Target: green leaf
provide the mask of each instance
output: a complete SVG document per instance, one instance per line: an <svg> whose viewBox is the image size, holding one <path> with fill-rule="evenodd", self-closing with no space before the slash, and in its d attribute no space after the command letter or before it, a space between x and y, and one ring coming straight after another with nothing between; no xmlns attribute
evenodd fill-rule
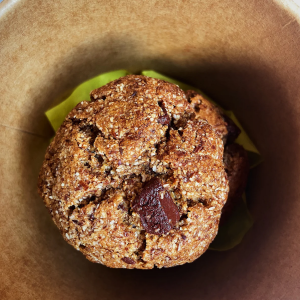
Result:
<svg viewBox="0 0 300 300"><path fill-rule="evenodd" d="M189 90L193 90L204 96L207 99L218 106L228 117L230 117L241 130L241 133L235 142L243 146L248 152L250 163L251 168L257 165L262 162L262 159L259 152L236 117L232 111L226 111L201 91L198 89L186 84L156 72L151 70L143 71L140 74L150 77L167 81L178 85L183 91Z"/></svg>
<svg viewBox="0 0 300 300"><path fill-rule="evenodd" d="M65 100L58 105L50 109L45 113L52 126L56 132L70 111L80 102L85 100L90 101L89 95L91 91L104 85L114 80L127 75L130 74L128 71L122 70L117 70L119 71L114 71L102 74L86 81L75 88L71 95Z"/></svg>
<svg viewBox="0 0 300 300"><path fill-rule="evenodd" d="M225 251L233 248L239 244L242 240L244 236L253 225L253 219L248 210L246 203L245 195L243 195L243 198L235 208L230 217L225 224L219 227L218 233L215 239L211 244L209 248L210 250L221 251Z"/></svg>
<svg viewBox="0 0 300 300"><path fill-rule="evenodd" d="M125 70L120 70L102 74L87 81L78 86L66 100L46 112L46 115L55 131L59 128L70 111L80 102L85 100L89 101L89 95L92 90L100 87L114 80L127 75L131 74ZM233 212L231 216L226 223L219 227L219 231L215 239L209 249L213 250L222 251L228 250L234 247L240 243L247 232L251 227L253 223L252 218L247 208L245 194L243 198ZM241 133L236 142L243 146L248 152L251 167L253 167L260 163L262 159L257 149L235 116L232 111L224 111L237 125L241 129ZM194 90L201 94L206 98L214 103L213 101L198 89L163 75L154 71L149 70L147 71L142 71L141 74L150 77L164 80L176 84L183 90Z"/></svg>
<svg viewBox="0 0 300 300"><path fill-rule="evenodd" d="M226 223L220 226L217 236L209 248L210 250L225 251L233 248L241 242L244 236L253 225L253 220L247 207L246 200L246 196L244 193L243 197L235 209ZM232 119L241 130L241 133L235 142L243 146L247 150L251 169L263 161L259 152L232 111L226 111L219 106L224 112L227 115ZM182 90L193 90L198 92L204 96L205 98L214 103L210 98L200 91L193 87L153 71L143 71L142 75L164 80L178 85Z"/></svg>

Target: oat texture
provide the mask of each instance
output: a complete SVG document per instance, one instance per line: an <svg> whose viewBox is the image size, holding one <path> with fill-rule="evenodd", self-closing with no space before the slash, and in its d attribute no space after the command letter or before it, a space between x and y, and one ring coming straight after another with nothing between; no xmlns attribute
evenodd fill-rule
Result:
<svg viewBox="0 0 300 300"><path fill-rule="evenodd" d="M69 114L57 133L47 150L44 162L39 175L38 190L65 240L79 250L91 261L115 268L134 268L145 269L171 267L193 261L205 252L217 233L221 213L229 192L228 176L225 170L223 159L224 145L228 136L227 124L221 113L214 107L207 109L201 108L204 102L199 95L185 93L176 85L157 79L135 75L128 75L91 92L91 102L84 101L78 104ZM141 192L145 183L157 177L176 205L180 216L179 220L168 233L159 235L147 232L143 226L139 214L132 209L135 200Z"/></svg>

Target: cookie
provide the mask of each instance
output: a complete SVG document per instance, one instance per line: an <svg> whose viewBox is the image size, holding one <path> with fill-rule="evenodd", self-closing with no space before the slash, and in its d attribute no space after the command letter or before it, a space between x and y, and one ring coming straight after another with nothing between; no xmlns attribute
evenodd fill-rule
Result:
<svg viewBox="0 0 300 300"><path fill-rule="evenodd" d="M222 213L222 222L227 220L230 216L230 213L241 199L245 189L247 181L249 170L249 162L246 150L241 146L235 143L225 146L224 159L225 169L228 175L229 189L228 200L223 208Z"/></svg>
<svg viewBox="0 0 300 300"><path fill-rule="evenodd" d="M79 250L91 261L115 268L144 269L171 267L193 261L205 252L217 233L222 208L226 202L229 190L228 181L223 162L224 146L220 135L209 122L196 114L183 91L176 85L157 79L135 75L128 75L91 92L91 102L84 101L80 103L70 112L48 148L39 176L38 190L65 240Z"/></svg>
<svg viewBox="0 0 300 300"><path fill-rule="evenodd" d="M186 94L188 101L194 109L196 115L200 118L208 121L208 122L221 137L225 145L226 144L230 144L234 142L241 132L241 131L230 118L223 113L221 109L220 109L214 104L205 98L201 95L194 91L188 90Z"/></svg>
<svg viewBox="0 0 300 300"><path fill-rule="evenodd" d="M249 161L247 155L247 153L243 147L235 143L234 142L239 135L241 131L233 121L227 116L214 104L206 99L201 95L194 91L188 90L186 94L188 101L194 109L196 116L208 121L215 131L222 139L225 146L224 157L225 170L228 176L229 184L229 192L228 199L222 211L222 217L221 219L222 223L227 220L238 203L241 199L246 186L249 169Z"/></svg>

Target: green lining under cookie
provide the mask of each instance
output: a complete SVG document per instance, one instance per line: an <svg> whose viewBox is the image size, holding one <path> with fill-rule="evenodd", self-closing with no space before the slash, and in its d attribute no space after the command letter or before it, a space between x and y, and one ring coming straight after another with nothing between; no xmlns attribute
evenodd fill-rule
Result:
<svg viewBox="0 0 300 300"><path fill-rule="evenodd" d="M102 74L86 81L74 89L70 96L58 105L50 109L45 113L54 130L57 131L60 126L63 122L70 111L80 102L85 100L90 101L90 92L95 89L100 87L114 80L127 75L131 73L125 70L118 70ZM215 239L211 244L209 249L219 251L225 251L233 248L241 242L244 236L253 225L253 220L247 207L246 200L246 195L244 194L239 204L232 213L228 221L220 227L217 235ZM247 150L251 169L263 161L259 152L239 122L232 111L227 111L223 110L235 123L241 130L241 133L235 142L243 146ZM147 70L140 73L146 76L164 80L176 84L185 91L188 90L193 90L201 94L214 103L216 103L198 89L153 71Z"/></svg>

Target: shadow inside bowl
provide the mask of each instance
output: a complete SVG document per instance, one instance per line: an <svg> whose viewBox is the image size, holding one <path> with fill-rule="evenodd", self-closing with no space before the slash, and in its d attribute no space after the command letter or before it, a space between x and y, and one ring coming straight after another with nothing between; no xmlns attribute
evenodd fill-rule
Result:
<svg viewBox="0 0 300 300"><path fill-rule="evenodd" d="M148 271L111 269L87 261L83 256L64 241L55 227L39 196L27 200L26 205L32 209L32 217L37 219L35 260L39 256L40 271L47 274L47 280L55 284L59 281L61 285L61 290L67 292L70 297L75 295L84 299L139 299L164 299L199 299L199 289L204 299L216 299L222 290L226 300L234 295L227 293L231 284L236 285L235 292L247 289L250 295L264 279L265 265L273 263L278 254L270 253L272 247L282 247L282 241L278 236L283 232L285 225L293 211L296 197L293 188L299 169L299 163L295 162L294 154L299 147L299 139L297 133L297 118L292 107L285 100L288 94L272 70L258 61L246 60L235 63L213 62L204 64L197 61L187 69L185 65L168 59L151 56L145 58L141 52L141 48L133 41L114 37L107 40L109 47L101 46L96 42L91 45L79 47L69 56L60 62L64 67L62 73L55 74L54 70L42 76L41 81L45 79L44 90L45 101L38 102L34 113L36 124L45 124L46 120L42 113L51 105L52 101L68 89L73 88L83 81L101 73L114 69L127 69L134 72L144 69L152 69L186 82L199 88L224 107L232 109L258 147L264 159L264 163L251 172L248 187L249 205L255 219L254 227L246 236L242 243L233 250L225 252L215 252L209 251L193 263L178 267L160 270L156 269ZM23 151L19 153L20 164L25 160L34 167L33 176L25 178L21 183L24 189L36 187L38 174L50 135L48 131L42 141L33 147L32 143L25 141ZM216 291L210 289L213 280ZM251 287L247 282L251 276Z"/></svg>

